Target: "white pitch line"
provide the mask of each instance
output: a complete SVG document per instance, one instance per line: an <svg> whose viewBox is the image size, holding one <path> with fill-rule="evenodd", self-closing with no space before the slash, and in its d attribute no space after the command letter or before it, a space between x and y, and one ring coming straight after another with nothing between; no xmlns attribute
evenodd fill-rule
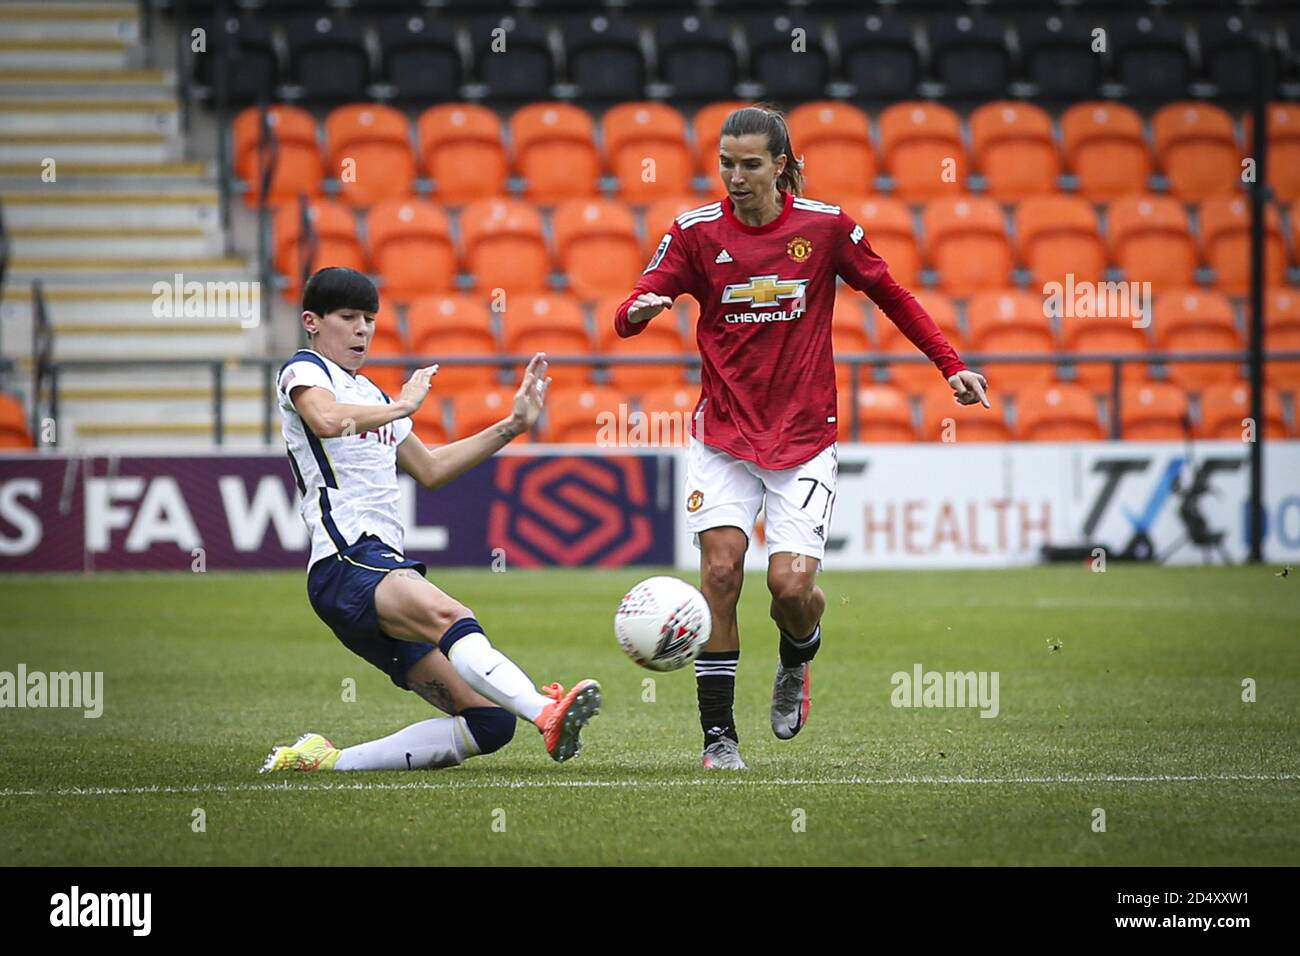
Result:
<svg viewBox="0 0 1300 956"><path fill-rule="evenodd" d="M814 779L726 779L722 778L649 781L623 780L520 780L501 782L442 783L427 781L392 783L358 781L349 783L259 783L176 786L62 788L41 790L0 789L0 798L35 797L74 797L230 793L354 791L457 790L605 788L653 789L702 786L782 787L797 786L855 786L870 787L960 785L1006 785L1146 783L1271 782L1300 780L1300 773L1270 774L1113 775L1073 775L1006 777L969 777L965 776L872 778L858 777Z"/></svg>

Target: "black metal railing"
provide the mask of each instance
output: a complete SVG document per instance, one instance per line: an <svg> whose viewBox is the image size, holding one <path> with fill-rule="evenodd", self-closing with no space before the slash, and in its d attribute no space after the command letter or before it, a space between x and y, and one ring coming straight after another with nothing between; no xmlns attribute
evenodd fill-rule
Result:
<svg viewBox="0 0 1300 956"><path fill-rule="evenodd" d="M53 357L54 335L41 279L34 279L31 284L32 348L32 378L30 418L30 435L39 443L42 437L42 410L47 409L50 420L56 424L53 438L57 438L58 406L58 371Z"/></svg>
<svg viewBox="0 0 1300 956"><path fill-rule="evenodd" d="M269 446L275 439L274 375L285 359L269 357L248 357L228 359L106 359L62 360L50 362L51 416L57 420L59 375L63 372L108 372L129 369L166 369L207 368L212 386L212 440L216 446L224 445L226 372L233 367L261 369L263 405L261 434L263 442ZM1109 413L1112 439L1121 439L1122 368L1128 364L1223 363L1246 363L1248 351L1208 352L1088 353L968 353L962 357L972 367L979 368L987 364L1074 365L1104 363L1111 366ZM371 358L366 367L413 369L437 363L442 367L487 367L520 371L533 356L526 354L505 354L489 357L449 357L429 355ZM685 365L696 369L700 363L699 355L625 356L595 353L588 355L547 356L550 364L557 366ZM850 365L852 394L869 381L863 380L863 372L898 364L930 365L926 356L867 352L835 356L837 363ZM1300 362L1300 350L1264 352L1266 362ZM855 400L851 406L850 435L860 435L860 411ZM996 382L991 382L995 402L998 394Z"/></svg>
<svg viewBox="0 0 1300 956"><path fill-rule="evenodd" d="M273 288L274 269L271 212L268 196L278 166L280 154L280 143L271 120L267 103L263 100L259 105L259 133L257 149L257 252L260 289L263 293L260 297L262 328L270 328L271 316L271 299L267 292Z"/></svg>

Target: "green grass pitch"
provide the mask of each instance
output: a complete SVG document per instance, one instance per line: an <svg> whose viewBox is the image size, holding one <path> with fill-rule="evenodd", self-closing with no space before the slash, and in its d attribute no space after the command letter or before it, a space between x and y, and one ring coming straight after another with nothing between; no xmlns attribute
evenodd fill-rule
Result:
<svg viewBox="0 0 1300 956"><path fill-rule="evenodd" d="M428 706L346 651L310 612L301 572L0 578L0 671L103 671L105 712L96 720L71 710L0 709L0 856L11 864L120 865L361 864L1055 864L1110 865L1297 864L1300 860L1300 580L1268 568L1151 568L1112 564L1104 574L1077 567L934 573L827 572L819 579L828 596L824 647L814 666L812 721L798 739L777 742L766 723L776 646L761 575L751 575L742 602L737 715L748 772L720 777L698 768L700 739L691 671L652 675L625 659L612 637L612 613L625 589L652 571L434 572L433 579L476 611L493 641L540 682L598 677L607 697L577 760L555 766L527 724L505 750L450 771L258 776L256 770L271 745L317 729L345 747L431 715ZM999 672L1000 714L990 720L973 709L910 709L891 706L891 675L920 663L926 670ZM1243 702L1243 679L1255 680L1257 700ZM344 679L355 678L355 702L344 701ZM1095 809L1105 811L1105 832L1094 832Z"/></svg>

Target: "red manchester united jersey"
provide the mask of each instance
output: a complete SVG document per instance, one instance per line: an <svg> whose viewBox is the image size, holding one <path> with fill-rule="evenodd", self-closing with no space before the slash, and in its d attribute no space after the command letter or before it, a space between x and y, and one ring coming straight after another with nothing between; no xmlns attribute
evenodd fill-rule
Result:
<svg viewBox="0 0 1300 956"><path fill-rule="evenodd" d="M615 326L621 337L636 335L647 323L631 323L626 316L631 302L644 291L671 297L690 294L701 304L696 336L702 360L702 386L692 423L692 433L707 444L765 468L782 469L805 463L836 440L836 385L831 332L837 275L868 296L947 377L965 367L937 325L910 293L893 280L884 261L871 249L862 228L836 206L782 192L783 208L775 220L763 226L748 226L735 217L729 197L687 212L676 218L631 294L616 311Z"/></svg>

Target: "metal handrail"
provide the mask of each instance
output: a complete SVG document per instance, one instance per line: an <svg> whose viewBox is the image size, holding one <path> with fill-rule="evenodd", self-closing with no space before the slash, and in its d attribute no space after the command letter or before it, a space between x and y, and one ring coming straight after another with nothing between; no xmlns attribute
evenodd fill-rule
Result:
<svg viewBox="0 0 1300 956"><path fill-rule="evenodd" d="M263 443L270 444L273 439L274 371L284 364L285 358L260 356L223 359L182 359L142 358L57 360L49 362L51 397L51 416L57 419L59 375L66 371L110 371L128 369L165 369L208 368L212 379L213 444L224 445L224 424L225 372L231 368L254 368L263 371ZM967 352L963 357L972 367L987 364L1057 364L1108 363L1112 366L1111 409L1112 438L1119 438L1121 367L1135 363L1181 363L1246 362L1250 354L1248 350L1227 351L1120 353L1015 353ZM526 353L505 353L489 357L417 355L368 358L366 366L415 368L435 364L447 367L484 367L505 368L526 366L533 356ZM701 364L699 354L628 355L594 353L583 355L548 355L549 364L560 366L684 365L694 368ZM836 355L836 362L851 365L851 388L855 394L860 385L862 368L898 364L931 364L926 355L862 352ZM1264 351L1265 362L1300 362L1300 350ZM857 401L852 403L852 433L857 435L860 422Z"/></svg>

